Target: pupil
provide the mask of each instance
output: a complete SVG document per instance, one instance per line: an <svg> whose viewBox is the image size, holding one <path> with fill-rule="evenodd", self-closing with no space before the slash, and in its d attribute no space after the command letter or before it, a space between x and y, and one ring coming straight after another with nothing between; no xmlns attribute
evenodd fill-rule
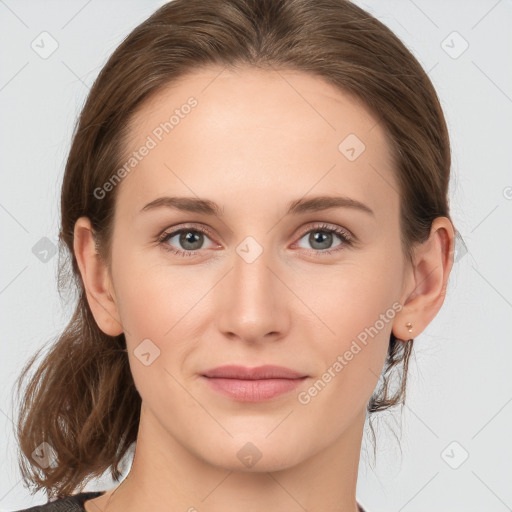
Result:
<svg viewBox="0 0 512 512"><path fill-rule="evenodd" d="M327 249L331 245L332 239L332 233L318 231L310 233L310 242L313 247L319 249ZM315 247L316 242L320 244L320 247Z"/></svg>
<svg viewBox="0 0 512 512"><path fill-rule="evenodd" d="M189 231L190 232L183 232L180 237L180 242L183 247L190 250L195 250L200 248L202 240L202 233L197 233ZM186 245L188 244L192 244L192 247Z"/></svg>

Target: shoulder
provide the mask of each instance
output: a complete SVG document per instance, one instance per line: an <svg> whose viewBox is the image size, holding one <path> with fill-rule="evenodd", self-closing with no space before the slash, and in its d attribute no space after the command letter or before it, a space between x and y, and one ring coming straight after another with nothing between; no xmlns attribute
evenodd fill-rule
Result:
<svg viewBox="0 0 512 512"><path fill-rule="evenodd" d="M84 501L98 497L106 491L98 491L96 492L84 492L69 496L63 497L51 502L25 509L14 511L15 512L85 512L84 505L83 506Z"/></svg>

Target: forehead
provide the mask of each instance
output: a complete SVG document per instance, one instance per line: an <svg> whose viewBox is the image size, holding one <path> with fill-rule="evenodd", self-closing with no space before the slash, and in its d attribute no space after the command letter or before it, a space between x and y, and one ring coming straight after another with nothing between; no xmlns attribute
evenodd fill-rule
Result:
<svg viewBox="0 0 512 512"><path fill-rule="evenodd" d="M139 205L164 192L209 197L214 190L227 201L230 197L220 185L241 196L264 197L270 189L279 189L292 198L311 192L350 194L376 202L383 191L397 193L390 148L382 126L361 101L317 77L299 71L243 68L237 70L214 67L195 71L181 78L146 101L131 119L126 157L146 144L152 148L136 163L137 172L130 172L121 185L127 198Z"/></svg>

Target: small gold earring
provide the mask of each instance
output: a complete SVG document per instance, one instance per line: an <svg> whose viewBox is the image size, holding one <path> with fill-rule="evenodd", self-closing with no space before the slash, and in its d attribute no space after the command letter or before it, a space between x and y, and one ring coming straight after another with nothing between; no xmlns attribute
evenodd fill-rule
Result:
<svg viewBox="0 0 512 512"><path fill-rule="evenodd" d="M409 321L406 325L407 329L408 327L408 332L411 333L412 331L412 323L410 322Z"/></svg>

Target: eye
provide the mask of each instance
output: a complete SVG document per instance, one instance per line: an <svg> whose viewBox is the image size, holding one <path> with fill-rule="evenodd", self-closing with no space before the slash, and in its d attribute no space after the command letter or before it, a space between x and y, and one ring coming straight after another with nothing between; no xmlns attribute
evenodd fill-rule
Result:
<svg viewBox="0 0 512 512"><path fill-rule="evenodd" d="M207 235L207 231L201 228L186 227L176 230L163 233L159 238L159 243L163 249L181 256L195 256L200 249L204 249L203 245L206 239L210 239ZM177 243L178 247L175 246Z"/></svg>
<svg viewBox="0 0 512 512"><path fill-rule="evenodd" d="M209 240L214 245L210 248L219 248L220 246L211 241L208 231L201 227L185 227L165 232L159 237L158 242L163 249L174 254L184 257L197 255L201 249L207 249L204 246L205 240ZM310 251L316 254L327 255L344 249L344 248L353 244L353 236L348 231L336 226L332 227L326 224L313 227L303 234L297 245L302 248L309 249L300 243L304 238L311 247ZM340 241L336 244L336 238Z"/></svg>
<svg viewBox="0 0 512 512"><path fill-rule="evenodd" d="M311 229L302 236L298 243L299 247L309 249L299 244L304 238L308 244L312 247L313 252L325 254L330 254L339 250L342 250L344 247L352 245L353 241L351 234L347 231L339 227L330 227L329 225L323 224L312 229ZM335 244L337 237L340 241L339 243Z"/></svg>

